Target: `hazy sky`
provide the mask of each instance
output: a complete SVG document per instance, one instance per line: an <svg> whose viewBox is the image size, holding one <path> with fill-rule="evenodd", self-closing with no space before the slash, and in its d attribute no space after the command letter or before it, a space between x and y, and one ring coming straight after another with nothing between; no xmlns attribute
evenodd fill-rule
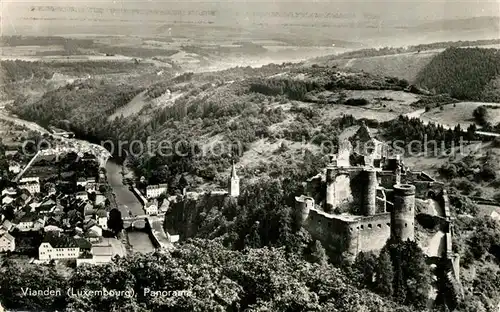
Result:
<svg viewBox="0 0 500 312"><path fill-rule="evenodd" d="M272 1L260 0L245 1L239 0L206 1L184 0L171 1L161 0L100 0L88 1L54 0L50 1L44 0L1 0L2 31L6 34L16 33L21 34L26 31L46 33L52 32L56 24L55 20L66 19L100 19L95 21L79 22L83 30L86 25L96 26L96 24L110 19L124 19L146 24L155 22L190 21L201 19L219 24L232 25L235 21L241 25L271 20L277 20L281 23L302 21L306 20L310 23L317 21L325 21L324 18L303 19L284 17L263 17L259 15L255 16L252 12L313 12L339 14L336 19L325 19L329 21L349 20L378 19L390 24L411 25L431 20L447 19L483 16L500 16L500 0L494 1L451 0L443 1L428 0L410 1L399 0L387 1L374 0L362 1L352 1L276 0ZM217 10L216 16L175 16L171 15L139 14L130 11L112 14L108 11L97 13L87 8L110 8L132 10L136 9L145 10ZM32 10L33 6L77 7L87 11L81 12L55 12L44 10ZM63 22L56 22L64 28L66 23L70 23L74 27L76 22Z"/></svg>

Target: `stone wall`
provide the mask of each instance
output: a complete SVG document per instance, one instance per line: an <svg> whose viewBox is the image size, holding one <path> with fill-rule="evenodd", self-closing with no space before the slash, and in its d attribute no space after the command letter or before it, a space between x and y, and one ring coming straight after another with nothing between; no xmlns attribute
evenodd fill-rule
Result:
<svg viewBox="0 0 500 312"><path fill-rule="evenodd" d="M324 247L330 251L340 254L347 251L356 254L356 246L352 241L351 236L357 222L354 220L344 220L339 217L314 209L310 209L308 218L303 226L307 229L314 239L320 240Z"/></svg>
<svg viewBox="0 0 500 312"><path fill-rule="evenodd" d="M390 213L385 213L381 214L375 215L368 217L363 217L359 222L354 231L353 239L356 243L358 252L363 251L377 251L383 248L390 237Z"/></svg>

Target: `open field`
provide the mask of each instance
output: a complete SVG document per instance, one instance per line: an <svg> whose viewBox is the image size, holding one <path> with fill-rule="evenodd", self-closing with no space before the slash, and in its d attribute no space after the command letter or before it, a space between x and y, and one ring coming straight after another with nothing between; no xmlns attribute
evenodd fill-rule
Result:
<svg viewBox="0 0 500 312"><path fill-rule="evenodd" d="M419 117L425 122L433 122L453 127L460 124L461 128L466 128L470 125L475 123L473 116L473 112L477 107L485 105L496 106L499 108L495 109L488 109L489 117L488 121L495 125L500 122L500 104L496 103L468 102L460 102L460 103L445 105L443 110L436 108L424 113Z"/></svg>
<svg viewBox="0 0 500 312"><path fill-rule="evenodd" d="M409 82L413 82L416 78L417 74L441 51L429 51L418 53L407 53L392 55L381 56L361 58L334 60L327 62L328 65L336 65L340 68L343 69L350 68L348 69L362 70L369 73L385 76L392 76L408 80Z"/></svg>

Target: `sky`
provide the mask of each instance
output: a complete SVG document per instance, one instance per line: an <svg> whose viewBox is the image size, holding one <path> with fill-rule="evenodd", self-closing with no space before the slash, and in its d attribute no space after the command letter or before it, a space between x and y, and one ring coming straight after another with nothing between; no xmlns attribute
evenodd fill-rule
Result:
<svg viewBox="0 0 500 312"><path fill-rule="evenodd" d="M51 0L1 0L1 30L3 34L31 34L50 35L66 27L71 27L72 30L85 32L87 28L101 29L105 33L108 29L107 25L118 20L128 23L135 23L146 32L151 31L144 25L177 22L194 22L213 23L217 25L248 27L253 24L262 22L274 24L301 23L335 23L351 21L368 21L403 26L414 25L428 21L483 16L500 16L500 0L476 1L453 0L441 1L430 0L408 1L400 0L386 1L372 0L362 1L356 0L352 1L278 0L271 1L261 0L244 1L240 0L205 1L185 0L170 1L162 0L97 0L91 1ZM299 16L305 13L320 13L320 15L305 17ZM163 10L163 14L155 14L158 10ZM69 12L68 7L78 8ZM57 8L53 11L47 7ZM215 13L211 16L207 11ZM183 12L181 17L178 12Z"/></svg>

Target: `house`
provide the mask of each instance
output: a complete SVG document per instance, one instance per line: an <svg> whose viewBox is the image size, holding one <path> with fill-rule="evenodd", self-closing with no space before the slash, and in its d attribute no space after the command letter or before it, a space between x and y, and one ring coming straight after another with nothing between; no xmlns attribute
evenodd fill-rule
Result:
<svg viewBox="0 0 500 312"><path fill-rule="evenodd" d="M107 229L108 214L107 213L104 209L101 209L96 211L96 217L97 225L103 229Z"/></svg>
<svg viewBox="0 0 500 312"><path fill-rule="evenodd" d="M158 204L156 200L151 200L153 201L148 201L144 207L144 209L147 215L156 215L158 212Z"/></svg>
<svg viewBox="0 0 500 312"><path fill-rule="evenodd" d="M105 205L106 199L106 198L102 193L98 192L96 192L95 205L96 206L100 206Z"/></svg>
<svg viewBox="0 0 500 312"><path fill-rule="evenodd" d="M168 199L164 199L161 205L158 209L158 212L161 213L166 213L168 210L170 205L170 201Z"/></svg>
<svg viewBox="0 0 500 312"><path fill-rule="evenodd" d="M17 195L17 191L12 187L10 187L8 188L3 190L1 194L2 194L2 196L6 195L13 196Z"/></svg>
<svg viewBox="0 0 500 312"><path fill-rule="evenodd" d="M88 199L88 193L84 191L83 191L76 193L76 198L79 199L83 201L87 201Z"/></svg>
<svg viewBox="0 0 500 312"><path fill-rule="evenodd" d="M10 203L14 202L15 198L11 197L10 195L6 195L6 196L2 198L2 204L5 205L12 204Z"/></svg>
<svg viewBox="0 0 500 312"><path fill-rule="evenodd" d="M45 214L53 212L56 207L56 201L53 201L55 200L49 198L42 202L37 208L37 209L40 213Z"/></svg>
<svg viewBox="0 0 500 312"><path fill-rule="evenodd" d="M160 196L161 194L166 193L168 188L168 184L161 184L157 185L150 185L146 187L146 196L148 199L151 198L156 198Z"/></svg>
<svg viewBox="0 0 500 312"><path fill-rule="evenodd" d="M94 264L94 262L93 255L90 253L92 252L85 251L87 252L82 252L78 258L76 259L77 265L78 266L85 264Z"/></svg>
<svg viewBox="0 0 500 312"><path fill-rule="evenodd" d="M44 232L63 232L63 229L60 228L56 226L53 225L49 225L44 227Z"/></svg>
<svg viewBox="0 0 500 312"><path fill-rule="evenodd" d="M2 225L1 228L2 228L6 231L8 232L12 230L14 227L14 225L9 220L5 220Z"/></svg>
<svg viewBox="0 0 500 312"><path fill-rule="evenodd" d="M21 215L17 216L13 223L16 224L16 228L20 230L21 231L31 231L34 227L35 223L38 219L38 215L34 213L24 213Z"/></svg>
<svg viewBox="0 0 500 312"><path fill-rule="evenodd" d="M90 182L85 186L85 190L88 192L95 192L98 188L98 184L95 182Z"/></svg>
<svg viewBox="0 0 500 312"><path fill-rule="evenodd" d="M89 242L82 238L74 238L63 234L59 232L49 232L45 234L45 235L39 247L39 260L46 260L69 259L76 259L80 257L80 253L84 250L89 250L91 246Z"/></svg>
<svg viewBox="0 0 500 312"><path fill-rule="evenodd" d="M35 194L40 193L40 181L39 177L25 177L27 178L22 178L18 183L19 188L23 189L27 189L31 194Z"/></svg>
<svg viewBox="0 0 500 312"><path fill-rule="evenodd" d="M35 221L33 226L33 230L39 230L44 228L45 224L45 220L41 218L40 218Z"/></svg>
<svg viewBox="0 0 500 312"><path fill-rule="evenodd" d="M9 169L8 170L14 174L18 174L22 169L20 165L18 164L11 164L13 165L9 165Z"/></svg>
<svg viewBox="0 0 500 312"><path fill-rule="evenodd" d="M13 251L15 250L15 239L12 235L8 233L4 233L1 237L0 235L0 252Z"/></svg>
<svg viewBox="0 0 500 312"><path fill-rule="evenodd" d="M84 178L82 177L78 179L76 183L77 187L80 186L84 188L90 183L91 183L95 184L96 180L95 178L90 177Z"/></svg>
<svg viewBox="0 0 500 312"><path fill-rule="evenodd" d="M112 261L113 255L113 247L110 245L106 245L100 246L102 245L96 245L98 246L93 246L91 252L93 256L94 261L94 264L102 264L107 263Z"/></svg>
<svg viewBox="0 0 500 312"><path fill-rule="evenodd" d="M20 206L24 206L30 203L32 197L28 190L24 189L22 189L20 195L18 195L16 200Z"/></svg>

